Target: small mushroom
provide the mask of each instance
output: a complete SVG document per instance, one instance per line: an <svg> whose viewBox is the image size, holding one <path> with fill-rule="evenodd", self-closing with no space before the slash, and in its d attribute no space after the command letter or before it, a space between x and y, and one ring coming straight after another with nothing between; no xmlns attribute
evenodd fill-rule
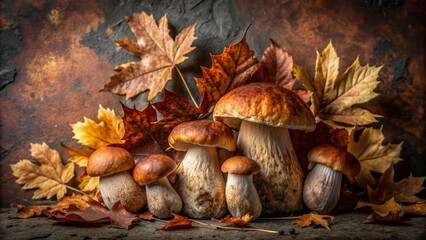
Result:
<svg viewBox="0 0 426 240"><path fill-rule="evenodd" d="M169 218L173 216L173 214L179 214L182 208L182 202L180 197L167 179L167 176L174 171L176 164L174 160L165 155L157 154L149 156L143 160L137 163L133 171L133 177L137 183L141 186L145 185L149 211L158 218Z"/></svg>
<svg viewBox="0 0 426 240"><path fill-rule="evenodd" d="M234 89L227 93L217 102L213 113L214 119L222 122L235 129L239 129L237 144L237 154L246 156L258 162L261 166L260 173L254 176L254 183L260 197L264 215L271 215L298 211L303 208L302 193L304 176L293 147L288 129L311 131L315 129L315 120L313 115L302 99L292 92L276 84L262 83L252 83Z"/></svg>
<svg viewBox="0 0 426 240"><path fill-rule="evenodd" d="M223 148L233 152L236 147L236 139L231 129L221 122L209 120L198 120L183 123L175 127L169 136L169 143L172 148L179 151L187 151L180 165L177 170L177 180L174 185L183 202L182 214L196 219L219 218L226 213L225 183L218 160L217 148Z"/></svg>
<svg viewBox="0 0 426 240"><path fill-rule="evenodd" d="M226 184L226 202L231 215L234 217L240 218L247 214L251 215L253 221L261 215L262 206L258 194L253 183L253 175L259 173L260 169L260 165L255 161L249 158L241 156L235 156L225 160L221 167L222 172L228 173Z"/></svg>
<svg viewBox="0 0 426 240"><path fill-rule="evenodd" d="M308 168L312 169L305 181L303 191L303 201L310 210L323 214L331 212L335 207L339 201L342 178L342 173L348 177L351 182L354 182L354 177L360 173L360 163L353 155L346 151L337 148L329 144L317 145L309 151L308 156L309 164Z"/></svg>
<svg viewBox="0 0 426 240"><path fill-rule="evenodd" d="M123 206L127 211L132 213L137 211L146 206L146 195L144 189L138 186L128 171L134 167L134 159L128 151L122 148L117 147L105 146L97 149L89 158L86 170L89 176L95 177L100 175L100 191L105 204L110 210L116 202L120 201Z"/></svg>

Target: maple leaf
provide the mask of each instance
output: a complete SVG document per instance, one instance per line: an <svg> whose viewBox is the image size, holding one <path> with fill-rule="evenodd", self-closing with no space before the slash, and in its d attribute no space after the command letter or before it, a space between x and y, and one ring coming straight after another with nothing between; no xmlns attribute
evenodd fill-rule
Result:
<svg viewBox="0 0 426 240"><path fill-rule="evenodd" d="M201 78L195 78L196 84L201 96L205 96L206 92L212 100L212 104L216 103L220 98L222 96L228 91L244 84L258 68L258 61L254 56L254 52L249 47L245 39L248 27L239 43L232 44L225 48L223 52L219 55L215 55L211 54L212 64L211 68L201 67L203 75Z"/></svg>
<svg viewBox="0 0 426 240"><path fill-rule="evenodd" d="M49 199L56 195L56 199L61 199L67 191L66 184L68 182L74 177L74 163L69 163L64 166L58 152L49 148L48 144L42 143L44 144L31 144L31 154L40 165L38 165L28 160L22 160L15 164L10 165L14 176L19 178L15 181L19 184L24 184L23 189L33 189L37 188L33 195L32 199L39 199L45 197Z"/></svg>
<svg viewBox="0 0 426 240"><path fill-rule="evenodd" d="M78 122L74 124L71 124L72 129L74 134L73 138L78 140L78 143L80 143L91 148L97 149L97 148L113 144L118 144L123 143L122 138L124 135L124 126L121 117L115 114L114 110L107 108L106 109L99 105L98 116L99 123L85 117L84 118L84 122Z"/></svg>
<svg viewBox="0 0 426 240"><path fill-rule="evenodd" d="M422 202L405 206L402 206L404 210L405 213L419 215L425 216L426 214L426 201L422 201Z"/></svg>
<svg viewBox="0 0 426 240"><path fill-rule="evenodd" d="M183 62L187 59L186 55L194 49L191 45L196 38L194 35L196 23L184 29L176 36L174 41L169 33L169 28L167 22L167 17L163 16L159 21L157 26L152 15L148 16L145 12L133 14L127 18L128 24L137 39L136 43L127 38L116 40L117 44L133 54L141 58L141 61L127 63L117 66L114 70L118 72L109 79L105 85L103 91L107 90L117 94L126 94L126 99L131 98L149 89L148 101L155 97L158 93L162 91L167 81L171 80L173 68L178 64Z"/></svg>
<svg viewBox="0 0 426 240"><path fill-rule="evenodd" d="M154 217L152 213L148 211L145 212L140 214L137 214L137 216L138 218L143 220L150 221L154 219Z"/></svg>
<svg viewBox="0 0 426 240"><path fill-rule="evenodd" d="M180 215L174 214L173 213L174 218L173 220L165 224L161 229L166 231L178 229L187 228L191 228L192 226L192 220L191 220L186 217Z"/></svg>
<svg viewBox="0 0 426 240"><path fill-rule="evenodd" d="M79 149L68 146L64 145L66 144L61 143L61 145L67 152L70 156L69 161L73 162L80 167L86 167L89 158L94 151L93 149L89 148L87 148Z"/></svg>
<svg viewBox="0 0 426 240"><path fill-rule="evenodd" d="M366 222L380 221L387 222L399 221L404 214L404 210L401 205L397 203L394 199L393 197L386 202L384 204L378 205L380 204L369 203L361 201L359 201L356 207L357 208L365 207L368 206L372 208L373 212L367 217Z"/></svg>
<svg viewBox="0 0 426 240"><path fill-rule="evenodd" d="M229 216L229 215L221 219L220 220L221 223L224 223L239 227L243 227L247 225L251 220L252 218L253 217L248 214L246 214L240 218L234 217Z"/></svg>
<svg viewBox="0 0 426 240"><path fill-rule="evenodd" d="M393 181L394 177L394 168L392 164L382 175L377 185L377 188L373 190L370 186L367 186L368 194L369 198L369 202L378 204L382 204L388 200L393 196L396 202L414 203L419 202L422 200L415 195L425 188L422 185L426 177L414 177L411 175L407 178L405 178L396 183Z"/></svg>
<svg viewBox="0 0 426 240"><path fill-rule="evenodd" d="M311 109L314 115L326 123L333 127L346 127L342 124L351 125L365 125L377 122L376 117L380 117L380 115L373 114L367 110L359 107L353 107L355 105L367 102L380 94L373 92L379 82L377 80L379 71L382 67L361 66L358 57L354 62L344 73L339 76L339 59L331 41L322 53L317 52L315 75L312 80L306 70L299 66L293 67L293 73L303 84L305 88L313 93Z"/></svg>
<svg viewBox="0 0 426 240"><path fill-rule="evenodd" d="M327 218L328 218L332 220L334 219L334 217L330 215L322 215L312 212L311 213L302 215L303 216L299 216L297 220L293 221L294 224L301 228L305 227L310 226L313 224L318 225L320 225L325 228L331 231L331 230L328 225L328 222L324 219Z"/></svg>
<svg viewBox="0 0 426 240"><path fill-rule="evenodd" d="M91 177L85 173L85 175L80 178L79 181L80 182L78 186L81 191L88 193L96 192L99 190L100 186L100 178L98 177Z"/></svg>
<svg viewBox="0 0 426 240"><path fill-rule="evenodd" d="M371 187L376 187L376 180L373 176L370 171L381 173L383 173L388 169L390 165L394 164L402 160L399 156L401 151L402 143L398 144L392 144L382 145L384 138L383 131L382 133L383 125L379 129L369 128L364 128L357 142L355 136L358 129L356 127L352 129L349 135L349 142L347 151L354 155L360 162L361 166L361 171L355 178L357 184L365 189L366 189L368 184Z"/></svg>

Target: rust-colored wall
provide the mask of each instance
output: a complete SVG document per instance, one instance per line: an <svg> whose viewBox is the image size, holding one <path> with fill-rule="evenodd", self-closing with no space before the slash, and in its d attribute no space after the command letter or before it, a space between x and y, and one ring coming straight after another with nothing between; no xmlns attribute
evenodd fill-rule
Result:
<svg viewBox="0 0 426 240"><path fill-rule="evenodd" d="M382 81L377 90L382 95L367 105L371 111L383 115L384 132L389 142L405 141L403 154L406 161L402 166L407 172L413 169L419 174L425 174L424 106L425 50L425 27L422 20L425 15L425 5L420 0L408 1L403 6L389 6L382 11L366 4L364 0L342 1L252 1L248 0L226 1L125 1L120 5L114 1L58 1L11 0L3 1L0 8L1 30L1 70L0 110L1 206L31 198L32 192L23 190L15 183L9 165L23 159L30 159L30 143L47 142L52 148L59 149L64 159L66 156L59 143L75 144L69 124L83 120L83 115L95 120L99 103L121 112L119 105L120 98L109 93L98 92L111 74L114 66L133 58L115 47L113 39L131 35L123 18L132 12L144 10L158 18L166 12L174 33L197 20L197 49L182 67L187 79L200 74L199 65L209 65L209 51L218 55L227 44L238 41L245 27L251 22L252 26L249 32L249 43L259 56L267 46L269 37L293 54L295 62L312 70L315 62L315 50L322 50L331 39L341 60L341 72L359 55L362 64L385 65L379 77ZM169 88L181 91L183 87L169 84ZM409 58L407 68L400 63ZM402 77L393 81L396 75ZM193 82L190 87L195 91Z"/></svg>

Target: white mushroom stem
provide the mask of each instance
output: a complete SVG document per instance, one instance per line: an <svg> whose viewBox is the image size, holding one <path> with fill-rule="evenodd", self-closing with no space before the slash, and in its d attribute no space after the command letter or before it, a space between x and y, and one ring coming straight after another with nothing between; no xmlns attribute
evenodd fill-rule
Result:
<svg viewBox="0 0 426 240"><path fill-rule="evenodd" d="M146 197L145 190L138 185L133 179L131 173L127 172L122 172L111 175L105 176L100 176L100 190L104 203L110 210L116 202L120 201L123 206L127 211L132 213L137 211L146 206Z"/></svg>
<svg viewBox="0 0 426 240"><path fill-rule="evenodd" d="M226 213L225 184L219 165L217 157L217 151L215 147L211 147L191 146L188 150L180 166L177 170L177 180L175 184L176 190L181 197L183 204L182 213L188 217L200 219L213 218L220 218Z"/></svg>
<svg viewBox="0 0 426 240"><path fill-rule="evenodd" d="M150 183L145 186L146 188L147 199L149 211L155 216L161 218L169 218L173 217L172 213L179 214L182 208L182 202L180 197L171 185L166 177L164 177L154 182Z"/></svg>
<svg viewBox="0 0 426 240"><path fill-rule="evenodd" d="M312 171L308 175L305 181L303 191L303 198L306 205L310 210L323 214L331 212L335 207L339 201L342 178L342 173L336 171L331 168L321 164L316 164Z"/></svg>
<svg viewBox="0 0 426 240"><path fill-rule="evenodd" d="M303 174L292 144L289 134L288 129L284 128L267 126L242 120L237 143L239 153L256 161L261 165L261 169L260 173L254 176L254 184L258 192L263 208L263 214L268 215L298 211L303 208L302 196L303 178Z"/></svg>
<svg viewBox="0 0 426 240"><path fill-rule="evenodd" d="M240 175L228 173L228 176L226 184L226 202L229 210L232 216L235 217L240 218L247 214L251 215L253 221L260 216L262 210L262 206L260 202L259 196L257 192L253 183L253 175Z"/></svg>

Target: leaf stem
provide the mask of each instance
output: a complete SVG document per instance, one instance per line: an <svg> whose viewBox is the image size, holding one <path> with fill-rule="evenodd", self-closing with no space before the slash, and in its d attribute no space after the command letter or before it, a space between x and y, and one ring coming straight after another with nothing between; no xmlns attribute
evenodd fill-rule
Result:
<svg viewBox="0 0 426 240"><path fill-rule="evenodd" d="M296 216L294 217L281 217L265 218L258 218L258 220L289 220L296 219L300 218Z"/></svg>
<svg viewBox="0 0 426 240"><path fill-rule="evenodd" d="M199 107L188 86L180 70L177 65L175 67L185 87L188 93L189 94L192 101L197 108Z"/></svg>
<svg viewBox="0 0 426 240"><path fill-rule="evenodd" d="M71 190L76 192L90 197L91 196L86 193L80 190L70 186L66 184L64 184L65 187Z"/></svg>

